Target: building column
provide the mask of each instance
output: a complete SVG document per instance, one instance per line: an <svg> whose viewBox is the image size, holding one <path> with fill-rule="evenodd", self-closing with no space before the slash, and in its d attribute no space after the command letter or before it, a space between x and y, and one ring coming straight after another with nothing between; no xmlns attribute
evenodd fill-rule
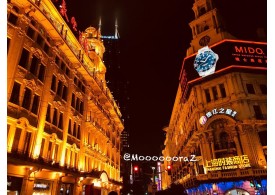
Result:
<svg viewBox="0 0 275 195"><path fill-rule="evenodd" d="M256 166L258 165L257 152L256 154L254 144L256 143L252 141L251 138L251 134L253 134L253 129L251 125L242 124L238 126L240 130L240 139L242 146L244 154L245 156L246 154L249 158L251 166Z"/></svg>
<svg viewBox="0 0 275 195"><path fill-rule="evenodd" d="M65 165L66 143L67 143L68 131L69 121L69 117L71 113L71 103L72 99L73 79L70 79L68 82L67 100L66 103L63 118L63 141L61 146L60 161L60 165L63 166ZM78 128L78 126L75 127ZM70 160L71 162L71 159Z"/></svg>
<svg viewBox="0 0 275 195"><path fill-rule="evenodd" d="M240 86L244 86L243 85L241 77L241 74L236 74L238 75L234 75L233 80L235 83L237 87L238 85L239 93L239 94L243 94L244 96L245 92L244 90L243 87Z"/></svg>
<svg viewBox="0 0 275 195"><path fill-rule="evenodd" d="M209 89L210 97L211 101L214 101L214 97L213 93L212 88L207 88Z"/></svg>
<svg viewBox="0 0 275 195"><path fill-rule="evenodd" d="M13 142L16 129L16 124L11 124L10 126L9 133L7 139L7 148L8 152L11 152L12 148L12 146Z"/></svg>
<svg viewBox="0 0 275 195"><path fill-rule="evenodd" d="M197 100L198 108L201 110L203 107L203 101L202 90L200 86L197 86L196 88L197 96Z"/></svg>
<svg viewBox="0 0 275 195"><path fill-rule="evenodd" d="M43 135L45 124L48 105L49 100L51 95L50 96L52 78L54 66L55 66L54 63L56 63L52 60L47 66L46 71L44 85L44 89L41 95L41 102L39 107L38 122L36 136L34 142L34 149L32 154L33 158L38 158L40 153L41 146Z"/></svg>
<svg viewBox="0 0 275 195"><path fill-rule="evenodd" d="M235 91L236 93L234 86L232 79L233 79L231 74L226 76L227 84L228 88L229 96L231 96L231 98L235 98L235 94L236 96Z"/></svg>
<svg viewBox="0 0 275 195"><path fill-rule="evenodd" d="M25 174L23 180L21 193L20 194L28 195L32 195L33 193L33 189L35 178L35 172L33 172L33 171L29 169L31 168L26 168L25 170Z"/></svg>
<svg viewBox="0 0 275 195"><path fill-rule="evenodd" d="M218 99L221 99L222 97L220 87L219 85L216 86L218 97Z"/></svg>
<svg viewBox="0 0 275 195"><path fill-rule="evenodd" d="M9 28L9 25L7 25L8 37L12 38L11 39L7 58L8 65L7 74L7 92L8 96L7 100L9 100L9 94L11 94L12 88L12 84L17 71L19 60L21 56L22 49L17 49L19 48L23 48L25 40L26 33L24 29L26 29L29 19L23 15L19 19L17 24L18 24L16 28Z"/></svg>
<svg viewBox="0 0 275 195"><path fill-rule="evenodd" d="M210 144L210 148L212 159L215 159L216 157L215 153L214 140L213 134L211 131L209 134L208 141Z"/></svg>
<svg viewBox="0 0 275 195"><path fill-rule="evenodd" d="M232 133L234 144L235 142L237 153L237 155L240 156L242 155L242 152L239 139L238 140L238 135L237 131L233 131Z"/></svg>

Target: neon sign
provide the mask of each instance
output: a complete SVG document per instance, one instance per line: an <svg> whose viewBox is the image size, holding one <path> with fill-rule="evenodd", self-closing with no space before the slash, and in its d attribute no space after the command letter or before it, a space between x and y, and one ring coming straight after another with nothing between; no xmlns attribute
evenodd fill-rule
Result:
<svg viewBox="0 0 275 195"><path fill-rule="evenodd" d="M235 117L237 113L237 111L235 111L229 108L225 109L226 108L216 108L211 111L209 111L204 115L206 116L201 116L199 120L199 122L202 126L203 125L207 122L208 118L210 118L215 115L220 114L224 114L228 115L232 117Z"/></svg>
<svg viewBox="0 0 275 195"><path fill-rule="evenodd" d="M233 169L242 168L251 167L249 159L247 155L243 155L239 156L227 157L223 158L213 159L209 161L206 160L206 167L208 171L215 171Z"/></svg>

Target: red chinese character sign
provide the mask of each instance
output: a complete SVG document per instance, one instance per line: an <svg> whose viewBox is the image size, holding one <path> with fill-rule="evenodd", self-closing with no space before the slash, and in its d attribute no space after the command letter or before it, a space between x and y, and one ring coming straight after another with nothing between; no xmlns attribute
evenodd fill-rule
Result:
<svg viewBox="0 0 275 195"><path fill-rule="evenodd" d="M72 17L71 20L72 27L74 31L77 31L77 23L75 17Z"/></svg>
<svg viewBox="0 0 275 195"><path fill-rule="evenodd" d="M66 4L65 0L62 0L62 4L60 6L60 11L61 15L65 17L67 22L69 22L68 16L67 15L67 11Z"/></svg>

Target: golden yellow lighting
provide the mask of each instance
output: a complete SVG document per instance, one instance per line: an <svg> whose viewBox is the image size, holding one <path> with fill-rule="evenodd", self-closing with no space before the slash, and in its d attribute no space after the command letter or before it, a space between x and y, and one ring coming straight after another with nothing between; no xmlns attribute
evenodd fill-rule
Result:
<svg viewBox="0 0 275 195"><path fill-rule="evenodd" d="M96 179L94 179L93 182L94 186L97 187L101 187L101 181Z"/></svg>

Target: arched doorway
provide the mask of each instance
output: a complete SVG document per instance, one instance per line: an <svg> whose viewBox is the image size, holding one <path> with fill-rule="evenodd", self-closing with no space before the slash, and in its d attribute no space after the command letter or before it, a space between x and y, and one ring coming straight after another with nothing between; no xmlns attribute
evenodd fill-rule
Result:
<svg viewBox="0 0 275 195"><path fill-rule="evenodd" d="M227 195L250 195L249 192L248 192L245 190L237 188L229 190L224 194Z"/></svg>

